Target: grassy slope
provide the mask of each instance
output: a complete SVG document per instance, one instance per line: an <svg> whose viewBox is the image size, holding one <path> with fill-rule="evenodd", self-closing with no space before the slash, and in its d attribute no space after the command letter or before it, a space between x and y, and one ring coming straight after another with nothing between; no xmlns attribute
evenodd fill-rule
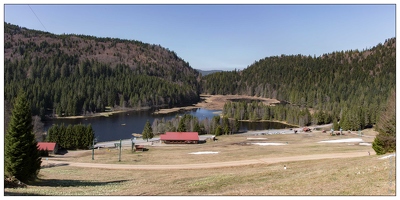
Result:
<svg viewBox="0 0 400 200"><path fill-rule="evenodd" d="M371 155L363 157L339 159L329 159L271 164L259 164L240 167L232 167L212 169L190 170L115 170L80 168L64 166L41 169L39 181L27 188L15 189L5 188L5 195L122 195L126 196L131 195L331 195L395 195L395 158L389 159L377 159L382 156ZM150 151L131 154L128 149L123 151L121 164L168 164L214 162L274 157L314 154L362 151L373 151L371 146L348 145L343 143L333 144L322 144L317 142L322 140L352 138L357 136L352 135L340 136L343 138L329 136L319 132L312 132L311 134L285 135L271 135L265 136L268 142L284 142L288 141L289 145L283 146L243 146L236 143L245 142L248 136L220 136L218 142L210 142L200 145L190 145L167 147L149 147ZM116 149L101 149L96 152L95 161L91 161L91 152L85 152L78 157L67 159L76 162L119 163ZM191 155L187 153L195 151L219 151L219 154L205 155ZM367 143L374 138L363 138ZM283 169L283 164L287 165L287 170ZM371 133L365 131L366 135Z"/></svg>

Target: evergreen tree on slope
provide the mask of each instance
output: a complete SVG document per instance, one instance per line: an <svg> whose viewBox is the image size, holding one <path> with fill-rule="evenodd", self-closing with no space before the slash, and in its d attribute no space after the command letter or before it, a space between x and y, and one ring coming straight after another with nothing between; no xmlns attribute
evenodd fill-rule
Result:
<svg viewBox="0 0 400 200"><path fill-rule="evenodd" d="M394 152L396 149L396 97L395 90L391 90L391 95L388 100L387 105L385 109L382 113L377 124L376 125L376 129L379 133L374 140L372 147L379 156L388 152Z"/></svg>
<svg viewBox="0 0 400 200"><path fill-rule="evenodd" d="M148 139L152 139L154 136L152 128L150 123L147 119L147 121L145 125L144 129L142 133L142 138L144 139L142 140L147 139L147 143L148 141Z"/></svg>
<svg viewBox="0 0 400 200"><path fill-rule="evenodd" d="M4 168L5 172L5 176L11 177L13 176L22 182L35 180L40 170L41 159L33 131L31 108L25 93L21 90L15 101L14 107L5 138Z"/></svg>

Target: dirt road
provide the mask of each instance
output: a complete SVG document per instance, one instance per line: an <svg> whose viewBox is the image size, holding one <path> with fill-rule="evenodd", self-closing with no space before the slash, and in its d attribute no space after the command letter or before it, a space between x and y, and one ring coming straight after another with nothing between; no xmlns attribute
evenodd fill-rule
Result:
<svg viewBox="0 0 400 200"><path fill-rule="evenodd" d="M241 166L255 164L269 164L285 162L289 162L311 160L329 159L338 158L348 158L357 157L368 156L368 152L361 152L342 153L324 154L319 154L300 156L281 157L275 158L269 158L257 159L234 161L225 162L205 163L192 164L170 165L137 165L115 164L84 163L69 162L61 161L50 160L42 161L42 165L45 167L60 166L67 166L81 167L92 168L113 169L136 170L140 169L143 170L170 170L174 169L178 170L183 169L204 169L226 167L237 166ZM375 152L371 152L370 151L371 155L375 155Z"/></svg>

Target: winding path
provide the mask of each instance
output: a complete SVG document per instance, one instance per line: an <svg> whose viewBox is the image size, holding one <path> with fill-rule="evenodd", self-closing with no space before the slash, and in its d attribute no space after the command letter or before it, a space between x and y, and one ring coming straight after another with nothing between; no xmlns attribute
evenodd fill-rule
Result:
<svg viewBox="0 0 400 200"><path fill-rule="evenodd" d="M362 151L364 152L339 153L325 154L319 154L299 156L293 156L272 158L252 159L248 160L232 161L222 162L206 163L190 164L168 165L138 165L116 164L87 163L68 162L62 161L50 160L42 161L42 166L64 166L83 167L90 168L113 169L136 170L169 170L192 169L205 169L225 167L240 166L256 164L269 164L285 162L301 161L310 160L330 159L337 158L347 158L367 156L369 155L368 152ZM370 151L371 155L375 155L375 152L371 152Z"/></svg>

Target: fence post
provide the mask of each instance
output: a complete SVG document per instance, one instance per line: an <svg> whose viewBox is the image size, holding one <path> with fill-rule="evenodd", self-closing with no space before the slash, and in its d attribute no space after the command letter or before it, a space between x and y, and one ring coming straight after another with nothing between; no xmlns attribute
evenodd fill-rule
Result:
<svg viewBox="0 0 400 200"><path fill-rule="evenodd" d="M119 149L120 147L119 151L120 149L119 154L119 163L121 160L121 153L122 145L122 141L120 138Z"/></svg>
<svg viewBox="0 0 400 200"><path fill-rule="evenodd" d="M92 160L94 160L94 138L93 140L92 153Z"/></svg>

